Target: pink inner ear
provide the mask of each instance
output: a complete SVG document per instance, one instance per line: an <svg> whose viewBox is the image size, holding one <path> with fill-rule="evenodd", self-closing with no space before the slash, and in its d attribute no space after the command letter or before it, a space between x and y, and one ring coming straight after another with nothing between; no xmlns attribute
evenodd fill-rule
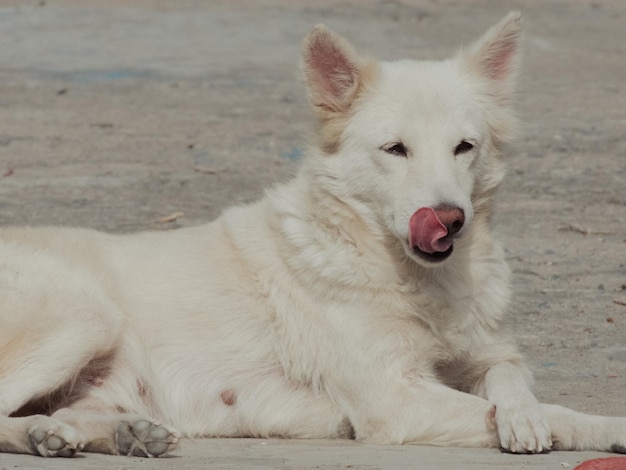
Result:
<svg viewBox="0 0 626 470"><path fill-rule="evenodd" d="M310 77L315 87L335 98L340 98L349 90L354 86L358 72L356 67L342 49L332 42L328 36L318 37L310 46L307 64L310 71Z"/></svg>
<svg viewBox="0 0 626 470"><path fill-rule="evenodd" d="M511 70L511 65L514 54L515 54L517 45L515 40L509 40L508 42L497 44L497 50L492 53L486 61L486 70L489 78L493 80L499 80L507 78L510 74Z"/></svg>

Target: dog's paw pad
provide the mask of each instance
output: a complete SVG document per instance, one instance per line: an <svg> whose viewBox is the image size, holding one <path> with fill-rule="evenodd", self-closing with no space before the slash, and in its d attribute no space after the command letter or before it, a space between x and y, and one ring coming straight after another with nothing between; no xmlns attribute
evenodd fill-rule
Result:
<svg viewBox="0 0 626 470"><path fill-rule="evenodd" d="M78 452L84 447L84 439L78 431L71 427L47 417L46 419L30 428L28 432L28 440L32 449L39 455L46 457L71 457Z"/></svg>
<svg viewBox="0 0 626 470"><path fill-rule="evenodd" d="M115 437L117 453L121 455L129 455L141 457L156 457L165 455L177 447L180 437L180 435L172 429L168 427L155 422L144 419L140 419L133 422L132 424L127 421L122 421L118 424Z"/></svg>

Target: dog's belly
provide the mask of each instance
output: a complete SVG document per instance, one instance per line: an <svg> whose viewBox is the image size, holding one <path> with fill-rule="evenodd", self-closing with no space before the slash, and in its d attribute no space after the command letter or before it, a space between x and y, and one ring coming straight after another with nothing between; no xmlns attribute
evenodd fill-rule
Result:
<svg viewBox="0 0 626 470"><path fill-rule="evenodd" d="M276 340L273 321L264 314L263 303L256 298L246 296L242 291L213 293L190 304L180 301L178 306L165 304L150 307L135 305L129 311L144 313L130 316L115 370L111 373L103 387L123 402L115 404L125 408L124 399L134 411L153 416L188 436L280 436L302 438L322 438L351 435L338 408L321 390L313 391L310 385L287 376L276 352Z"/></svg>
<svg viewBox="0 0 626 470"><path fill-rule="evenodd" d="M164 419L189 436L259 437L279 437L312 438L337 437L342 417L338 408L324 395L315 393L306 386L290 384L277 365L265 364L237 363L233 361L227 369L206 371L206 375L199 377L197 368L194 375L182 378L176 383L165 384L163 409Z"/></svg>
<svg viewBox="0 0 626 470"><path fill-rule="evenodd" d="M209 337L206 341L190 338L183 342L171 342L162 347L138 348L134 345L121 347L114 365L106 377L90 377L89 397L127 412L146 414L173 426L185 436L326 438L331 437L350 437L352 431L337 406L323 393L313 392L309 386L292 382L285 376L279 363L269 355L265 357L254 357L255 353L266 349L257 343L254 348L228 349L233 347L232 342ZM130 335L128 339L136 341L138 336Z"/></svg>

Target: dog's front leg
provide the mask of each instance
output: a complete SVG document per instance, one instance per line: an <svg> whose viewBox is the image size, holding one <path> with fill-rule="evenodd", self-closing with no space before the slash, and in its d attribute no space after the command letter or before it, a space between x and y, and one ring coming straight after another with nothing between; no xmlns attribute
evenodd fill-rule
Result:
<svg viewBox="0 0 626 470"><path fill-rule="evenodd" d="M490 418L496 426L502 449L508 451L516 453L537 453L549 451L552 446L551 432L544 410L532 393L529 388L526 375L520 367L510 362L500 362L491 367L484 376L484 397L494 406L490 411Z"/></svg>
<svg viewBox="0 0 626 470"><path fill-rule="evenodd" d="M487 398L494 406L490 413L495 423L502 448L514 452L542 452L553 448L557 450L590 450L626 453L626 418L617 418L589 415L556 405L540 404L528 388L525 371L511 362L502 362L490 367L484 378L484 391Z"/></svg>
<svg viewBox="0 0 626 470"><path fill-rule="evenodd" d="M351 391L350 400L343 403L355 431L356 439L365 442L381 444L395 444L410 443L443 446L478 447L498 447L498 435L487 419L490 403L479 397L455 390L429 379L419 379L410 383L394 382L392 378L379 374L380 381Z"/></svg>
<svg viewBox="0 0 626 470"><path fill-rule="evenodd" d="M542 408L548 417L552 431L555 450L587 450L606 451L618 453L626 453L626 418L598 416L581 413L562 406L543 404Z"/></svg>
<svg viewBox="0 0 626 470"><path fill-rule="evenodd" d="M490 368L485 377L485 387L489 402L494 404L490 413L496 424L498 434L502 448L515 453L548 451L549 449L585 451L590 450L626 453L626 418L617 418L589 415L556 405L540 404L529 390L523 371L512 363L502 362Z"/></svg>

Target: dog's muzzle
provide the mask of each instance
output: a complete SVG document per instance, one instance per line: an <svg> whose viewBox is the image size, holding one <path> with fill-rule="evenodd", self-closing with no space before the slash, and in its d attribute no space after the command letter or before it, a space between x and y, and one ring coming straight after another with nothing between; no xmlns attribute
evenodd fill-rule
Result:
<svg viewBox="0 0 626 470"><path fill-rule="evenodd" d="M441 262L449 257L453 250L454 237L463 227L465 220L464 212L460 208L448 206L438 206L437 208L423 207L417 210L411 217L409 224L409 244L414 253L424 260L433 263Z"/></svg>

